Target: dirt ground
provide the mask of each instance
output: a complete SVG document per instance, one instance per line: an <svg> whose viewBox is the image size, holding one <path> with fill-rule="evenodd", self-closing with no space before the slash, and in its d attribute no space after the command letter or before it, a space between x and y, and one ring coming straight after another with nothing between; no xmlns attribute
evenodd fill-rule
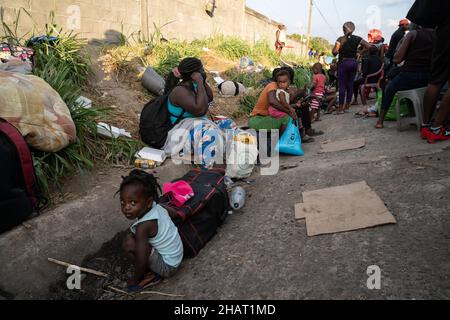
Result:
<svg viewBox="0 0 450 320"><path fill-rule="evenodd" d="M178 273L173 277L149 289L162 293L181 295L181 299L408 299L450 299L450 166L450 143L430 145L420 139L416 131L397 132L395 123L388 123L387 128L381 131L374 129L376 119L355 119L352 113L340 116L329 115L314 126L325 131L325 135L317 138L315 143L304 145L305 157L281 157L281 164L290 169L281 170L276 176L261 176L257 171L254 175L255 184L245 186L248 194L246 205L242 210L231 215L215 236L196 258L184 261ZM397 224L349 232L313 237L307 237L305 222L294 219L294 204L302 201L302 192L362 181L366 181L380 197L397 220ZM51 299L177 299L155 293L136 297L110 292L109 285L123 290L132 271L130 266L120 253L120 245L123 234L118 234L97 253L86 258L82 266L109 273L110 279L102 279L89 275L84 278L81 292L68 292L63 279L52 286ZM320 154L320 141L339 139L366 137L366 147L356 150L325 154ZM381 270L381 290L367 289L367 267L377 265ZM354 111L363 109L357 106Z"/></svg>

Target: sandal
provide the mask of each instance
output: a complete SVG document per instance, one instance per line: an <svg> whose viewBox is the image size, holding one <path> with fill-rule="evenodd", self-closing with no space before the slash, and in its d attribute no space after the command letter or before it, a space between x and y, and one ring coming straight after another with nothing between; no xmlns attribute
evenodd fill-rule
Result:
<svg viewBox="0 0 450 320"><path fill-rule="evenodd" d="M306 135L303 137L302 138L302 143L311 143L315 141L314 138L310 137L312 136Z"/></svg>
<svg viewBox="0 0 450 320"><path fill-rule="evenodd" d="M308 132L310 133L306 135L308 135L312 137L317 136L323 135L324 133L323 131L319 130L310 129L312 130Z"/></svg>

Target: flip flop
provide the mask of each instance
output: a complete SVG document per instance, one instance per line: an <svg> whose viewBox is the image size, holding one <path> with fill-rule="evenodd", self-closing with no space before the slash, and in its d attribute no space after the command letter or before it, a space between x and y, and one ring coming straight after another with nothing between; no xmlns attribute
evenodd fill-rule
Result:
<svg viewBox="0 0 450 320"><path fill-rule="evenodd" d="M316 136L319 136L324 134L324 132L320 130L316 130L312 129L312 130L311 134L308 135L312 137Z"/></svg>
<svg viewBox="0 0 450 320"><path fill-rule="evenodd" d="M302 143L311 143L315 141L314 138L310 137L312 136L306 135L302 138Z"/></svg>

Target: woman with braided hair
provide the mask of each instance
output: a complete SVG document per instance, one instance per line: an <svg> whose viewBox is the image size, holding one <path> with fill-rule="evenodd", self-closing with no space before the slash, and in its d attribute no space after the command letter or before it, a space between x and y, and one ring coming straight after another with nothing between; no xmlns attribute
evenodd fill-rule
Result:
<svg viewBox="0 0 450 320"><path fill-rule="evenodd" d="M213 101L213 94L211 88L206 82L206 74L202 63L198 58L190 57L182 60L178 66L173 69L166 79L165 93L169 94L167 104L172 124L184 125L179 120L192 119L197 121L188 122L192 125L189 128L190 135L191 151L197 156L196 163L208 168L214 165L216 158L221 152L219 146L222 147L224 141L219 141L225 137L225 131L237 129L237 125L230 119L222 117L218 120L209 120L207 116L209 108L209 103ZM166 143L165 150L170 139L170 135ZM174 129L178 129L177 125Z"/></svg>

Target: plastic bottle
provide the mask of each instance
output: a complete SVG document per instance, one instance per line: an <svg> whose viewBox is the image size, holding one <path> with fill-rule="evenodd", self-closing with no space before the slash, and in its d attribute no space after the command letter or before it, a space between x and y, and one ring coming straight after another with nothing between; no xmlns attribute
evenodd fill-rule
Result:
<svg viewBox="0 0 450 320"><path fill-rule="evenodd" d="M230 197L230 204L233 210L237 211L244 207L246 198L246 190L241 187L236 187L231 190Z"/></svg>

